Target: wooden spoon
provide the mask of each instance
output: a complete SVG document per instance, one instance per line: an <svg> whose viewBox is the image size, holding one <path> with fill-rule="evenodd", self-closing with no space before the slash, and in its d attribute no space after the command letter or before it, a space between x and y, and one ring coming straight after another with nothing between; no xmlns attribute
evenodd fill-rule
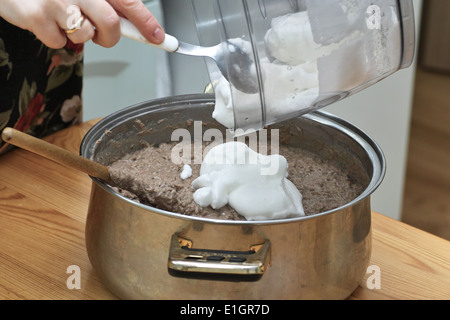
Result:
<svg viewBox="0 0 450 320"><path fill-rule="evenodd" d="M131 184L127 175L116 177L113 181L108 167L83 157L79 155L27 134L9 127L3 130L2 137L4 141L44 157L57 163L62 164L87 174L93 177L98 178L108 183L113 186L126 190L137 196L141 200L151 205L157 197L161 203L174 203L173 193L172 195L173 188L166 188L163 193L161 190L153 191L143 186L147 183L139 179L131 178L133 180Z"/></svg>
<svg viewBox="0 0 450 320"><path fill-rule="evenodd" d="M93 177L101 179L108 183L112 183L109 171L107 167L103 165L83 157L75 153L71 152L52 144L12 128L6 127L2 133L2 139L7 143L9 143L44 157L48 159L80 171Z"/></svg>

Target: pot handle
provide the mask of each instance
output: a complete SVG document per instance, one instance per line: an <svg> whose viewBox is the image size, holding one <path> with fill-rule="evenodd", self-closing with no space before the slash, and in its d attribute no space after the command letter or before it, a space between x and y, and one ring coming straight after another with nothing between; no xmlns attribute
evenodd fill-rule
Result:
<svg viewBox="0 0 450 320"><path fill-rule="evenodd" d="M242 252L240 251L232 251L201 249L193 249L191 241L174 234L171 240L168 265L169 271L172 275L182 276L199 275L199 274L208 275L242 276L247 278L262 276L267 268L268 258L270 250L270 241L266 240L263 244L254 245L250 246L249 251Z"/></svg>

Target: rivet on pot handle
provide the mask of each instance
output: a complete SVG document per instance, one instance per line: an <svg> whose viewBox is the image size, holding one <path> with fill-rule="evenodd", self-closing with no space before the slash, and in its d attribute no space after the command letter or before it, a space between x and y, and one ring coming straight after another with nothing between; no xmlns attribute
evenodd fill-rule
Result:
<svg viewBox="0 0 450 320"><path fill-rule="evenodd" d="M186 273L194 273L213 274L228 275L247 276L263 275L267 267L270 245L270 241L266 240L264 243L250 246L249 251L244 252L201 249L192 249L193 244L192 241L179 237L175 234L172 236L169 257L168 268L175 271Z"/></svg>

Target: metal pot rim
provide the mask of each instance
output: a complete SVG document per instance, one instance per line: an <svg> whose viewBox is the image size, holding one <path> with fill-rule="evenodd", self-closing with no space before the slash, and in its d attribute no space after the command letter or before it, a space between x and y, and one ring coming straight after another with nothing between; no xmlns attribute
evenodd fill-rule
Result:
<svg viewBox="0 0 450 320"><path fill-rule="evenodd" d="M321 213L303 217L278 220L256 221L237 221L206 218L188 216L183 214L166 211L135 202L117 193L105 182L99 179L92 177L93 182L110 194L112 194L133 205L150 212L188 221L196 221L224 225L250 225L255 226L293 223L310 219L314 219L332 214L353 206L370 196L381 185L386 173L386 161L384 153L377 143L359 128L340 118L332 114L320 110L301 116L303 117L333 128L352 138L356 142L367 152L373 166L373 173L369 184L365 190L356 198L343 206ZM166 98L162 98L148 101L136 104L118 111L108 116L101 120L92 127L83 138L80 148L80 154L86 156L89 142L95 132L104 131L113 124L118 124L124 121L120 118L132 114L139 114L139 109L142 109L142 105L147 104L152 104L150 112L160 111L162 107L188 101L203 102L214 104L214 96L207 94L188 94Z"/></svg>

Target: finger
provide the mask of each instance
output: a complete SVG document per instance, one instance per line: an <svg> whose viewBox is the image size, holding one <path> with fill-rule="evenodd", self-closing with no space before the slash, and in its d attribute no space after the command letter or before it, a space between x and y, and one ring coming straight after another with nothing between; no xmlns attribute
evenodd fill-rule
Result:
<svg viewBox="0 0 450 320"><path fill-rule="evenodd" d="M35 34L36 37L47 46L51 48L58 49L64 47L67 41L66 35L64 33L61 29L62 25L59 20L55 18L56 16L64 17L64 8L57 5L52 7L51 11L45 6L39 6L38 3L31 2L30 5L25 8L18 6L13 10L15 14L9 13L11 14L6 16L11 19L12 23L17 25L21 28L28 30Z"/></svg>
<svg viewBox="0 0 450 320"><path fill-rule="evenodd" d="M120 39L120 21L117 12L113 9L109 3L103 0L78 0L78 4L80 7L82 12L90 22L90 23L95 29L92 41L104 47L113 47Z"/></svg>
<svg viewBox="0 0 450 320"><path fill-rule="evenodd" d="M61 29L59 25L55 23L47 23L45 24L36 25L36 27L30 29L43 44L50 48L57 49L63 48L67 42L67 37Z"/></svg>
<svg viewBox="0 0 450 320"><path fill-rule="evenodd" d="M165 37L165 33L162 27L157 20L141 0L107 0L111 5L112 7L123 15L133 23L146 39L153 43L158 44L162 43Z"/></svg>

